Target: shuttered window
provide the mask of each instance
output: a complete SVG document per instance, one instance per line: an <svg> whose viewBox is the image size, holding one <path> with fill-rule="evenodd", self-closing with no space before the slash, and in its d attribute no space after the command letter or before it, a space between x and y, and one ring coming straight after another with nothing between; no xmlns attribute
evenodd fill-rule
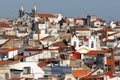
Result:
<svg viewBox="0 0 120 80"><path fill-rule="evenodd" d="M31 68L29 67L24 67L24 74L30 74L31 72Z"/></svg>

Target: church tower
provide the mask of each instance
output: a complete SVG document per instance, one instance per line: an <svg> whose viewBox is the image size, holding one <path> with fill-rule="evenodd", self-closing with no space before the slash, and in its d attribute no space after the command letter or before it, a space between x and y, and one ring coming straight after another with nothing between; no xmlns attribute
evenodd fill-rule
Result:
<svg viewBox="0 0 120 80"><path fill-rule="evenodd" d="M37 14L37 9L35 5L33 9L32 10L32 14L34 18Z"/></svg>
<svg viewBox="0 0 120 80"><path fill-rule="evenodd" d="M22 17L24 14L25 13L23 7L21 5L21 8L19 10L19 17Z"/></svg>
<svg viewBox="0 0 120 80"><path fill-rule="evenodd" d="M93 31L91 34L91 35L88 42L88 46L90 50L95 50L100 49L100 41L99 37L96 32Z"/></svg>
<svg viewBox="0 0 120 80"><path fill-rule="evenodd" d="M74 33L71 38L71 46L75 46L74 47L76 50L79 49L79 39L78 38Z"/></svg>
<svg viewBox="0 0 120 80"><path fill-rule="evenodd" d="M96 50L96 40L95 36L91 36L89 39L89 48L92 50Z"/></svg>

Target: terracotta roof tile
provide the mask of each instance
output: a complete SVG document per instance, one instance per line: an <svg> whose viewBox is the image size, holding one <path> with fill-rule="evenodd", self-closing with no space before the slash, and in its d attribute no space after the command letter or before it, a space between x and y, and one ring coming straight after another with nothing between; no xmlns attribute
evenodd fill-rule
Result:
<svg viewBox="0 0 120 80"><path fill-rule="evenodd" d="M5 28L3 27L9 28L10 27L9 24L3 23L5 22L0 22L0 27L1 27Z"/></svg>
<svg viewBox="0 0 120 80"><path fill-rule="evenodd" d="M71 52L67 54L71 54L73 55L69 58L72 60L80 59L81 54L78 52Z"/></svg>
<svg viewBox="0 0 120 80"><path fill-rule="evenodd" d="M42 49L36 48L26 48L23 50L28 51L42 51Z"/></svg>
<svg viewBox="0 0 120 80"><path fill-rule="evenodd" d="M97 77L93 75L89 75L89 76L84 77L84 79L92 79Z"/></svg>
<svg viewBox="0 0 120 80"><path fill-rule="evenodd" d="M104 65L111 65L111 60L112 59L108 58L106 60L107 63Z"/></svg>
<svg viewBox="0 0 120 80"><path fill-rule="evenodd" d="M18 50L20 48L8 48L10 49L6 49L0 50L0 53L8 53L10 51Z"/></svg>
<svg viewBox="0 0 120 80"><path fill-rule="evenodd" d="M55 42L57 43L53 43L52 46L57 47L67 46L66 45L64 42Z"/></svg>
<svg viewBox="0 0 120 80"><path fill-rule="evenodd" d="M96 55L100 53L101 52L96 50L92 50L90 51L85 55Z"/></svg>
<svg viewBox="0 0 120 80"><path fill-rule="evenodd" d="M11 64L19 62L19 60L0 60L0 66L8 65Z"/></svg>
<svg viewBox="0 0 120 80"><path fill-rule="evenodd" d="M102 22L104 21L100 18L98 18L95 20L91 22L98 22L96 21Z"/></svg>
<svg viewBox="0 0 120 80"><path fill-rule="evenodd" d="M113 73L109 71L109 72L104 73L109 76L111 78L116 77L112 75L114 74Z"/></svg>
<svg viewBox="0 0 120 80"><path fill-rule="evenodd" d="M80 77L90 74L91 70L73 70L72 73L73 76L76 77Z"/></svg>
<svg viewBox="0 0 120 80"><path fill-rule="evenodd" d="M20 60L29 56L25 56L17 55L15 56L17 60L18 58Z"/></svg>
<svg viewBox="0 0 120 80"><path fill-rule="evenodd" d="M43 67L48 65L50 62L50 60L45 60L41 62L38 64L39 67Z"/></svg>
<svg viewBox="0 0 120 80"><path fill-rule="evenodd" d="M85 18L75 18L75 20L85 20Z"/></svg>
<svg viewBox="0 0 120 80"><path fill-rule="evenodd" d="M103 50L91 50L84 55L96 55L100 53L106 53L104 54L109 53L110 53L109 50L110 49L107 49Z"/></svg>
<svg viewBox="0 0 120 80"><path fill-rule="evenodd" d="M0 28L4 29L5 30L12 30L12 27L9 26L9 24L2 22L0 22Z"/></svg>
<svg viewBox="0 0 120 80"><path fill-rule="evenodd" d="M33 78L27 78L24 80L33 80Z"/></svg>
<svg viewBox="0 0 120 80"><path fill-rule="evenodd" d="M11 80L21 80L21 78L10 78L12 79L8 79Z"/></svg>

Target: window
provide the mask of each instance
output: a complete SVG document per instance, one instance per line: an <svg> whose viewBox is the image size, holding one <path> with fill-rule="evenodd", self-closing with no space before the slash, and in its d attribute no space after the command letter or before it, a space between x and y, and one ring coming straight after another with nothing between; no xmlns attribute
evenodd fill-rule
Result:
<svg viewBox="0 0 120 80"><path fill-rule="evenodd" d="M91 44L91 48L94 48L94 42L92 40Z"/></svg>
<svg viewBox="0 0 120 80"><path fill-rule="evenodd" d="M29 67L24 67L24 74L30 74L31 72L31 68Z"/></svg>
<svg viewBox="0 0 120 80"><path fill-rule="evenodd" d="M80 62L80 67L82 67L82 62Z"/></svg>
<svg viewBox="0 0 120 80"><path fill-rule="evenodd" d="M74 41L74 46L76 46L76 41Z"/></svg>

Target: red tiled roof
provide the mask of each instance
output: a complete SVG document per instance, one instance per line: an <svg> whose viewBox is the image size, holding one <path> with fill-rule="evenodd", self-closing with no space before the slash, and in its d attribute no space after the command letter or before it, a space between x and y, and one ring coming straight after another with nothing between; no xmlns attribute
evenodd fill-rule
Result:
<svg viewBox="0 0 120 80"><path fill-rule="evenodd" d="M75 18L75 20L86 20L86 18Z"/></svg>
<svg viewBox="0 0 120 80"><path fill-rule="evenodd" d="M104 21L100 18L97 18L97 20L102 21Z"/></svg>
<svg viewBox="0 0 120 80"><path fill-rule="evenodd" d="M20 60L29 56L25 56L17 55L15 56L17 60L18 58Z"/></svg>
<svg viewBox="0 0 120 80"><path fill-rule="evenodd" d="M39 67L43 67L48 65L50 62L50 60L45 60L41 62L38 64Z"/></svg>
<svg viewBox="0 0 120 80"><path fill-rule="evenodd" d="M33 80L33 78L27 78L24 80Z"/></svg>
<svg viewBox="0 0 120 80"><path fill-rule="evenodd" d="M39 16L37 17L46 17L55 18L56 16L52 14L45 14L47 13L43 14L45 13L41 13L37 15Z"/></svg>
<svg viewBox="0 0 120 80"><path fill-rule="evenodd" d="M20 60L0 60L0 66L7 65L18 62Z"/></svg>
<svg viewBox="0 0 120 80"><path fill-rule="evenodd" d="M38 24L44 24L44 22L38 22Z"/></svg>
<svg viewBox="0 0 120 80"><path fill-rule="evenodd" d="M41 51L43 49L35 48L25 48L25 51Z"/></svg>
<svg viewBox="0 0 120 80"><path fill-rule="evenodd" d="M20 48L9 48L11 49L6 49L0 50L0 53L8 53L10 51L18 50Z"/></svg>
<svg viewBox="0 0 120 80"><path fill-rule="evenodd" d="M112 49L107 49L103 50L91 50L84 55L96 55L100 53L105 53L103 54L110 53L110 50Z"/></svg>
<svg viewBox="0 0 120 80"><path fill-rule="evenodd" d="M13 29L9 26L10 25L3 22L0 22L0 28L1 28L5 30L11 30Z"/></svg>
<svg viewBox="0 0 120 80"><path fill-rule="evenodd" d="M111 59L109 58L106 59L106 64L104 65L111 65Z"/></svg>
<svg viewBox="0 0 120 80"><path fill-rule="evenodd" d="M80 78L87 80L85 79L96 79L97 78L98 80L98 77L94 75L90 75L92 74L98 70L100 70L98 68L92 71L87 75ZM99 79L101 80L100 77Z"/></svg>
<svg viewBox="0 0 120 80"><path fill-rule="evenodd" d="M21 78L10 78L12 79L8 79L11 80L21 80Z"/></svg>
<svg viewBox="0 0 120 80"><path fill-rule="evenodd" d="M82 55L78 52L71 52L68 54L72 54L72 56L70 58L71 60L80 59L80 55Z"/></svg>
<svg viewBox="0 0 120 80"><path fill-rule="evenodd" d="M93 79L97 77L93 75L87 75L89 76L85 76L84 79Z"/></svg>
<svg viewBox="0 0 120 80"><path fill-rule="evenodd" d="M104 73L109 76L111 78L116 77L112 75L114 74L113 73L109 71L109 72Z"/></svg>
<svg viewBox="0 0 120 80"><path fill-rule="evenodd" d="M100 53L100 51L98 50L91 50L86 54L84 55L96 55Z"/></svg>
<svg viewBox="0 0 120 80"><path fill-rule="evenodd" d="M66 45L64 42L55 42L57 43L53 43L52 46L57 47L67 46Z"/></svg>
<svg viewBox="0 0 120 80"><path fill-rule="evenodd" d="M82 77L86 75L90 74L91 70L73 70L72 73L73 76L76 77Z"/></svg>
<svg viewBox="0 0 120 80"><path fill-rule="evenodd" d="M104 21L100 18L98 18L95 20L91 22L97 22L97 21L101 22Z"/></svg>
<svg viewBox="0 0 120 80"><path fill-rule="evenodd" d="M4 27L2 28L7 27L9 28L10 26L7 24L3 22L0 22L0 27Z"/></svg>

